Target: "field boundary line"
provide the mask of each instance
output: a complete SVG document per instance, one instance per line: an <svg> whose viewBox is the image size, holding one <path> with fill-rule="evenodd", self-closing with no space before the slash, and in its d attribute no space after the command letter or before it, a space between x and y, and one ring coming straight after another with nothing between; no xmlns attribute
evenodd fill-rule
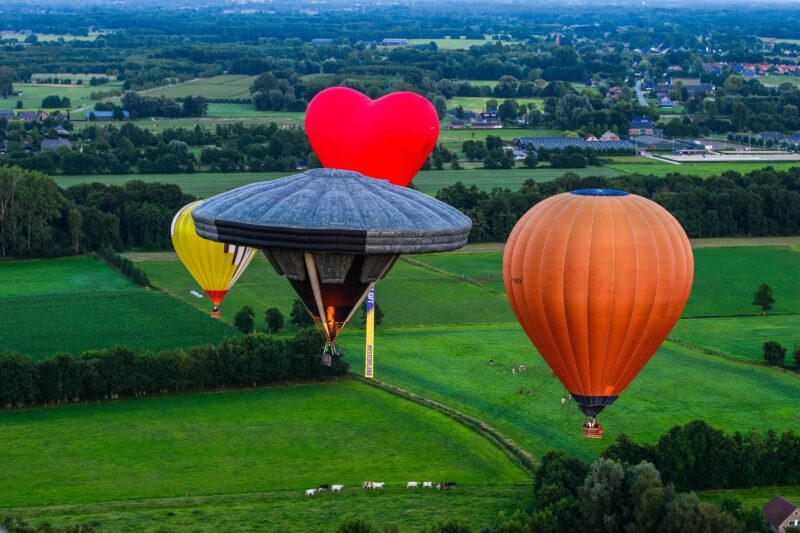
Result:
<svg viewBox="0 0 800 533"><path fill-rule="evenodd" d="M439 402L412 392L397 386L386 383L376 379L368 379L358 374L352 374L356 380L418 404L432 409L452 419L484 437L499 448L516 464L532 477L535 472L537 465L532 454L522 448L514 441L483 421Z"/></svg>
<svg viewBox="0 0 800 533"><path fill-rule="evenodd" d="M423 269L431 271L452 279L469 284L487 292L494 294L501 294L500 292L482 285L468 277L459 276L453 273L408 257L401 257L401 260Z"/></svg>
<svg viewBox="0 0 800 533"><path fill-rule="evenodd" d="M724 359L728 361L766 368L781 372L796 377L800 377L800 373L788 367L781 367L769 364L766 362L738 357L719 351L699 346L684 340L669 336L666 340L677 345L699 353L702 355L707 355Z"/></svg>

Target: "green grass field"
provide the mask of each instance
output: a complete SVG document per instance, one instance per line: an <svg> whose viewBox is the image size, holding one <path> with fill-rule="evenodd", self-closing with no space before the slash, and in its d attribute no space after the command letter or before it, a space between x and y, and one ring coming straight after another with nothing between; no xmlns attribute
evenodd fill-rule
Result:
<svg viewBox="0 0 800 533"><path fill-rule="evenodd" d="M564 408L560 401L568 395L538 355L518 324L503 326L477 326L406 329L379 329L376 335L375 354L375 374L378 378L440 401L484 419L538 456L550 449L559 449L586 457L592 457L624 431L637 441L652 441L672 426L700 418L712 425L730 430L786 430L794 427L795 407L800 398L797 376L705 355L671 343L665 344L614 405L602 414L607 437L600 441L587 440L580 437L580 412L569 401ZM355 369L363 366L363 336L351 330L342 342ZM524 374L512 375L510 369L521 363L528 367ZM752 417L742 414L760 412L770 416ZM494 358L495 365L487 365L488 358Z"/></svg>
<svg viewBox="0 0 800 533"><path fill-rule="evenodd" d="M261 492L216 496L166 498L11 509L14 515L24 517L34 524L49 522L63 527L80 524L96 524L103 530L126 532L197 531L286 531L304 533L311 531L333 531L345 517L359 517L377 524L400 527L400 531L417 531L455 516L476 526L495 524L499 512L511 514L530 505L530 488L525 485L460 487L457 492L420 491L392 488L381 491L363 491L358 489L337 494L326 494L313 498L306 498L295 491Z"/></svg>
<svg viewBox="0 0 800 533"><path fill-rule="evenodd" d="M377 285L376 293L380 295L380 304L386 315L384 323L387 327L413 327L429 325L508 323L514 319L503 293L491 293L479 287L466 284L458 280L401 260L396 264L388 277ZM263 327L263 314L267 307L277 306L288 317L291 305L296 296L289 282L283 277L277 275L264 257L259 254L223 302L222 319L231 322L234 314L244 305L252 305L256 311L259 326ZM197 290L197 286L180 262L172 261L146 261L137 264L148 274L152 283L179 298L202 309L207 309L208 301L199 299L190 294L190 290ZM350 323L354 327L360 327L360 314Z"/></svg>
<svg viewBox="0 0 800 533"><path fill-rule="evenodd" d="M800 344L800 316L796 315L780 316L723 318L714 318L679 321L672 333L671 337L701 348L747 360L764 362L762 345L768 341L777 341L788 350L784 365L793 367L792 350Z"/></svg>
<svg viewBox="0 0 800 533"><path fill-rule="evenodd" d="M484 39L469 39L461 37L453 37L451 38L432 38L428 39L424 38L412 39L408 40L410 45L426 45L432 42L436 43L437 47L444 50L455 50L468 49L472 46L482 46L486 44L495 44L499 42L503 44L513 44L508 41L497 41L490 38Z"/></svg>
<svg viewBox="0 0 800 533"><path fill-rule="evenodd" d="M528 477L491 443L445 416L355 381L176 396L0 413L0 427L5 440L0 452L5 487L0 493L0 508L117 502L128 500L244 494L256 492L292 491L279 497L296 515L317 508L316 499L303 499L303 490L324 483L340 483L347 487L341 495L325 494L317 497L329 501L338 496L357 497L363 479L385 481L390 489L403 489L407 480L452 480L464 486L506 485L525 482ZM524 496L516 493L509 501L495 500L497 508L472 511L488 520L498 511L519 503ZM286 523L275 510L261 519L264 525L277 520ZM179 520L204 521L204 517L186 511ZM327 514L347 513L348 505L341 503ZM390 518L403 520L402 506L388 504L398 514ZM230 504L238 508L238 499ZM46 509L34 511L46 515Z"/></svg>
<svg viewBox="0 0 800 533"><path fill-rule="evenodd" d="M800 166L799 162L779 163L735 162L711 162L707 163L685 163L678 165L666 163L613 163L609 167L625 174L641 174L663 176L674 173L678 174L698 176L704 178L721 174L727 171L733 171L743 174L768 167L783 171Z"/></svg>
<svg viewBox="0 0 800 533"><path fill-rule="evenodd" d="M762 507L778 493L791 501L796 501L800 500L800 486L790 486L788 487L770 487L750 489L707 491L697 493L699 498L704 501L718 503L726 493L734 494L741 499L744 508L751 507Z"/></svg>
<svg viewBox="0 0 800 533"><path fill-rule="evenodd" d="M0 351L17 351L40 359L57 352L76 354L89 349L108 348L121 344L134 348L158 350L207 343L215 343L226 337L239 334L233 328L164 294L136 287L97 259L85 257L54 260L0 262L0 321L3 325L3 333L0 337ZM164 320L163 316L170 316L172 320Z"/></svg>
<svg viewBox="0 0 800 533"><path fill-rule="evenodd" d="M90 106L93 110L94 102L88 97L94 92L102 92L122 88L122 82L111 82L100 86L93 87L89 85L71 85L67 86L59 85L54 86L37 84L14 84L14 89L22 91L21 95L0 100L0 109L15 109L18 100L23 101L23 110L40 110L42 101L46 96L55 95L69 98L73 110ZM82 119L83 115L79 113L73 118Z"/></svg>
<svg viewBox="0 0 800 533"><path fill-rule="evenodd" d="M503 103L507 99L503 98L473 97L467 97L457 96L447 100L448 109L456 107L460 105L466 110L479 111L484 111L487 100L492 99L497 101L498 105ZM543 98L516 98L515 100L520 104L534 104L538 109L543 109Z"/></svg>
<svg viewBox="0 0 800 533"><path fill-rule="evenodd" d="M684 313L684 317L729 315L760 314L760 309L752 304L753 294L761 283L768 283L774 290L776 302L772 313L779 314L800 314L800 251L786 247L764 248L744 247L738 248L702 249L694 251L695 261L695 276L691 297Z"/></svg>
<svg viewBox="0 0 800 533"><path fill-rule="evenodd" d="M293 121L299 125L303 124L305 114L302 112L286 112L260 111L256 109L250 104L212 103L208 105L208 117L246 117L268 119L277 123Z"/></svg>
<svg viewBox="0 0 800 533"><path fill-rule="evenodd" d="M568 172L572 172L582 176L617 176L620 172L604 167L592 167L581 169L552 169L547 167L532 169L489 170L483 169L461 170L421 171L414 180L414 185L423 192L432 195L444 187L463 181L467 186L475 185L482 190L490 190L494 187L505 187L516 191L527 179L533 179L538 182L550 181ZM278 172L246 173L147 174L60 176L53 176L58 185L65 188L76 184L97 182L102 183L120 185L132 180L177 184L187 193L204 198L241 186L260 181L272 180L290 174Z"/></svg>
<svg viewBox="0 0 800 533"><path fill-rule="evenodd" d="M758 79L763 85L771 87L775 87L779 86L784 83L789 83L796 86L800 85L800 78L795 76L783 75L768 75L758 78Z"/></svg>
<svg viewBox="0 0 800 533"><path fill-rule="evenodd" d="M249 88L257 76L233 75L221 75L208 78L198 78L177 84L164 86L142 91L142 94L154 96L166 96L172 98L201 95L207 98L250 98Z"/></svg>

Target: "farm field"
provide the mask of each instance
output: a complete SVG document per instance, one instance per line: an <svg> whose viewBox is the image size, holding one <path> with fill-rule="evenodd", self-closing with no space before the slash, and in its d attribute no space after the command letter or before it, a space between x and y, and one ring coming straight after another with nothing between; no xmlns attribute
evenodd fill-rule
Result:
<svg viewBox="0 0 800 533"><path fill-rule="evenodd" d="M675 424L702 417L717 426L732 429L765 431L768 423L739 417L740 410L770 409L769 424L780 430L792 427L791 410L775 406L788 406L800 400L797 376L709 355L676 343L667 343L604 418L610 438L598 443L575 438L577 412L573 407L562 410L561 403L564 391L541 360L511 314L503 292L499 252L424 255L412 258L423 267L403 260L377 288L376 298L385 314L384 323L378 328L376 344L376 377L484 418L536 454L555 447L589 457L623 431L640 440L651 440ZM779 294L792 294L800 279L800 253L788 248L733 248L697 248L695 286L686 315L706 314L729 315L753 311L749 303L756 285L769 273L782 273L783 277L767 278ZM286 311L293 296L287 283L274 274L260 257L245 274L230 297L228 313L247 303L260 310L274 304ZM700 345L711 350L726 351L729 346L718 341L727 335L733 349L747 338L741 323L736 337L736 321L761 318L731 318L727 330L716 324L719 319L681 320L673 335L678 340ZM140 262L155 282L186 298L193 283L175 262ZM356 318L344 333L341 341L355 372L363 365L363 332ZM685 392L680 399L662 402L677 381ZM527 374L512 376L507 369L522 362L528 366ZM797 309L800 297L784 298L787 311ZM788 320L798 317L766 317L765 321ZM791 335L791 324L783 327L787 340ZM718 293L725 292L730 298L716 299ZM496 365L485 363L491 356Z"/></svg>
<svg viewBox="0 0 800 533"><path fill-rule="evenodd" d="M725 494L733 494L740 498L744 508L751 507L762 507L773 497L778 494L783 496L791 501L795 501L800 500L800 486L788 486L784 487L771 487L748 489L720 490L697 492L699 499L717 504Z"/></svg>
<svg viewBox="0 0 800 533"><path fill-rule="evenodd" d="M460 105L466 110L479 111L483 111L487 100L492 99L496 100L499 105L503 103L507 98L477 97L467 97L457 96L447 100L447 106L449 110ZM543 109L543 98L514 98L520 104L534 104L538 109Z"/></svg>
<svg viewBox="0 0 800 533"><path fill-rule="evenodd" d="M408 39L410 45L426 45L433 41L439 49L450 50L468 49L472 46L482 46L486 44L496 44L498 40L486 39L447 38L432 38L428 39L424 38L420 38L416 39ZM508 41L498 41L506 45L511 43Z"/></svg>
<svg viewBox="0 0 800 533"><path fill-rule="evenodd" d="M175 530L208 531L287 531L300 533L331 530L346 517L358 516L374 523L400 526L402 531L419 531L433 523L457 516L471 524L484 525L494 524L500 511L509 514L530 505L530 488L526 485L460 487L457 492L420 491L392 488L374 492L357 489L339 494L325 494L313 499L307 498L294 491L256 492L220 496L186 497L38 507L17 508L9 510L35 524L46 522L66 526L89 523L98 524L104 530L131 532Z"/></svg>
<svg viewBox="0 0 800 533"><path fill-rule="evenodd" d="M470 186L474 184L481 190L490 190L494 187L505 187L514 190L519 189L526 180L533 179L538 182L550 181L568 172L572 172L581 176L618 176L619 172L603 167L592 167L581 169L554 169L544 167L533 169L488 170L484 169L464 170L421 171L414 180L414 185L420 190L428 194L434 194L444 187L449 186L461 181ZM257 172L251 173L239 172L235 173L154 174L96 175L70 176L60 175L53 177L58 185L65 188L76 184L97 182L108 184L121 185L132 180L175 184L180 186L184 192L203 198L254 182L276 179L291 174L279 172Z"/></svg>
<svg viewBox="0 0 800 533"><path fill-rule="evenodd" d="M379 284L376 290L381 307L386 313L384 324L388 327L413 327L428 325L507 323L514 320L504 295L490 292L481 288L401 260L393 268L389 276ZM259 253L222 304L222 319L231 322L234 314L244 305L252 305L256 311L258 325L263 327L263 313L266 308L276 306L287 316L296 296L289 282L283 277L276 274L263 255ZM169 261L147 261L136 264L148 274L153 284L173 295L204 310L208 309L208 299L199 299L188 293L198 287L180 262L176 261L174 256L168 256ZM360 315L356 314L349 326L360 328Z"/></svg>
<svg viewBox="0 0 800 533"><path fill-rule="evenodd" d="M208 108L208 117L252 117L267 118L277 123L281 121L293 121L298 124L302 124L304 120L304 112L291 112L261 111L256 109L250 104L209 103Z"/></svg>
<svg viewBox="0 0 800 533"><path fill-rule="evenodd" d="M763 85L771 87L775 87L779 86L784 83L790 83L796 86L800 85L800 78L795 76L785 75L768 75L758 78L758 79Z"/></svg>
<svg viewBox="0 0 800 533"><path fill-rule="evenodd" d="M341 495L326 494L303 500L302 490L324 483L345 484L345 497L359 490L363 479L386 481L388 488L399 489L410 479L452 480L466 487L524 484L528 476L491 443L443 415L361 383L347 380L338 382L202 394L193 394L0 413L0 422L5 444L0 451L0 460L4 466L4 490L0 492L0 508L29 507L94 503L100 494L103 502L201 496L231 496L234 509L241 494L246 505L253 505L252 492L293 491L281 497L296 513L316 508L318 499L332 499ZM486 520L521 500L519 493L508 503L495 499L496 509L480 511ZM185 511L178 520L204 520ZM273 521L280 518L268 515L260 520Z"/></svg>
<svg viewBox="0 0 800 533"><path fill-rule="evenodd" d="M57 79L60 83L67 79L71 80L71 84L77 86L77 82L80 80L84 83L89 83L92 78L107 78L111 81L116 81L116 76L103 73L52 73L43 72L31 74L31 80L35 83L40 83L39 80L48 79ZM100 85L95 88L99 90L105 85Z"/></svg>
<svg viewBox="0 0 800 533"><path fill-rule="evenodd" d="M761 283L768 283L773 289L777 299L772 314L800 314L800 251L786 247L769 247L765 248L751 247L731 248L695 249L695 277L689 302L684 313L685 317L732 315L760 315L760 309L752 304L753 294Z"/></svg>
<svg viewBox="0 0 800 533"><path fill-rule="evenodd" d="M701 418L714 426L730 430L786 430L794 427L794 407L800 399L797 376L704 354L667 342L614 405L602 414L606 437L598 442L580 438L580 412L570 401L563 408L561 401L568 394L540 358L519 326L510 324L506 326L485 326L378 329L375 348L375 374L377 378L439 401L485 420L537 456L551 449L560 449L589 459L614 441L619 434L626 433L637 441L652 441L673 426ZM363 336L351 330L342 342L354 369L363 365ZM509 369L520 364L528 366L526 373L512 375ZM768 412L770 417L742 417L741 412ZM680 384L681 394L675 395L676 384ZM490 357L496 362L490 366L487 362Z"/></svg>
<svg viewBox="0 0 800 533"><path fill-rule="evenodd" d="M734 171L742 174L768 167L784 171L800 166L798 163L741 162L699 162L697 163L685 163L678 165L666 163L612 163L609 167L623 173L630 174L649 174L663 177L669 174L679 174L696 176L704 178L721 174L727 171Z"/></svg>
<svg viewBox="0 0 800 533"><path fill-rule="evenodd" d="M3 334L0 338L0 351L17 351L35 358L42 358L58 352L77 354L89 349L108 348L121 344L134 348L159 350L182 346L205 343L216 343L226 337L238 335L238 331L166 295L147 289L138 288L97 259L88 256L55 260L0 262L0 321L3 325ZM163 316L171 316L171 321L164 321Z"/></svg>
<svg viewBox="0 0 800 533"><path fill-rule="evenodd" d="M711 318L679 321L671 334L671 338L678 339L700 348L722 353L729 356L764 363L762 344L768 341L777 341L787 349L785 366L794 366L792 351L796 345L800 345L800 315L786 315L782 316L723 318Z"/></svg>
<svg viewBox="0 0 800 533"><path fill-rule="evenodd" d="M199 78L176 84L163 86L143 91L140 93L152 96L164 96L172 98L201 95L207 98L250 98L249 89L256 77L243 75L221 75L208 78Z"/></svg>
<svg viewBox="0 0 800 533"><path fill-rule="evenodd" d="M69 98L73 110L90 106L93 110L94 102L88 97L94 92L103 92L122 88L122 82L110 82L103 85L93 87L89 85L58 85L54 86L39 84L14 84L15 89L22 91L21 95L0 100L0 109L16 109L16 101L22 100L24 110L40 110L42 101L48 95L56 95ZM73 118L82 118L77 115Z"/></svg>

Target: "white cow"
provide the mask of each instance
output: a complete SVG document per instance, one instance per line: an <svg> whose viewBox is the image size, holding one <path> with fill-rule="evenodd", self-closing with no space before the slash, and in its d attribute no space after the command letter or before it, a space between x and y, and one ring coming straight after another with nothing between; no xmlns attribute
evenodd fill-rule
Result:
<svg viewBox="0 0 800 533"><path fill-rule="evenodd" d="M419 488L419 483L415 481L409 481L407 484L407 488Z"/></svg>
<svg viewBox="0 0 800 533"><path fill-rule="evenodd" d="M342 485L332 485L331 490L333 492L341 492L344 486Z"/></svg>
<svg viewBox="0 0 800 533"><path fill-rule="evenodd" d="M370 489L371 488L374 490L382 489L384 488L385 482L373 482L372 481Z"/></svg>
<svg viewBox="0 0 800 533"><path fill-rule="evenodd" d="M317 490L318 489L307 489L305 492L305 496L313 496L316 494Z"/></svg>
<svg viewBox="0 0 800 533"><path fill-rule="evenodd" d="M372 488L373 482L369 481L364 481L361 488L368 489Z"/></svg>
<svg viewBox="0 0 800 533"><path fill-rule="evenodd" d="M423 488L433 488L433 482L431 481L427 481L423 482Z"/></svg>

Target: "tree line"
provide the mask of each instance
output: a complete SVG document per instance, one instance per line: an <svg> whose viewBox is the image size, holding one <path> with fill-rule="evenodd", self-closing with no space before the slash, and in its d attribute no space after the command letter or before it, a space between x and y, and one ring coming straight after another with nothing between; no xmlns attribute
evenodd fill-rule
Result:
<svg viewBox="0 0 800 533"><path fill-rule="evenodd" d="M574 190L590 188L613 188L644 196L663 206L680 222L689 237L793 235L800 233L800 167L779 171L770 167L743 175L732 171L704 179L699 177L671 174L664 177L637 175L626 175L612 178L602 177L580 177L570 172L550 182L538 183L528 179L518 191L496 187L489 191L483 191L474 186L468 187L460 182L442 189L436 194L437 198L459 209L474 221L469 242L504 242L516 222L534 205L550 196Z"/></svg>
<svg viewBox="0 0 800 533"><path fill-rule="evenodd" d="M698 419L683 426L675 426L653 443L638 443L623 435L603 453L603 457L629 464L649 461L657 467L665 481L672 484L680 490L730 489L800 484L800 473L797 468L800 463L800 435L788 430L780 435L771 430L764 434L752 432L727 434Z"/></svg>
<svg viewBox="0 0 800 533"><path fill-rule="evenodd" d="M43 123L11 123L15 126L6 130L0 129L0 140L5 140L8 153L0 158L0 166L16 166L49 174L84 175L90 174L167 173L192 173L198 170L219 172L238 171L290 171L296 169L298 161L317 166L319 161L313 153L303 130L296 128L280 128L276 125L219 125L212 130L197 126L193 129L169 128L160 133L154 133L129 122L122 125L89 123L80 133L72 132L71 139L80 149L45 150L37 152L25 150L25 141L37 146L43 139L56 137L55 122L50 118ZM189 147L201 147L199 160Z"/></svg>
<svg viewBox="0 0 800 533"><path fill-rule="evenodd" d="M332 367L323 366L319 353L319 338L316 330L300 330L293 338L276 338L260 333L226 339L217 345L200 346L159 352L135 351L123 346L108 349L87 351L77 357L66 354L58 354L44 360L34 361L31 357L13 352L0 352L0 405L6 409L86 401L96 401L159 394L205 391L226 388L257 387L286 381L309 381L344 375L347 371L347 363L341 360Z"/></svg>
<svg viewBox="0 0 800 533"><path fill-rule="evenodd" d="M122 186L111 186L98 183L76 185L64 190L58 188L52 178L41 173L12 167L0 167L0 256L23 257L53 257L100 251L109 248L120 250L131 248L165 249L170 246L169 226L176 211L196 198L185 194L175 185L131 181Z"/></svg>

